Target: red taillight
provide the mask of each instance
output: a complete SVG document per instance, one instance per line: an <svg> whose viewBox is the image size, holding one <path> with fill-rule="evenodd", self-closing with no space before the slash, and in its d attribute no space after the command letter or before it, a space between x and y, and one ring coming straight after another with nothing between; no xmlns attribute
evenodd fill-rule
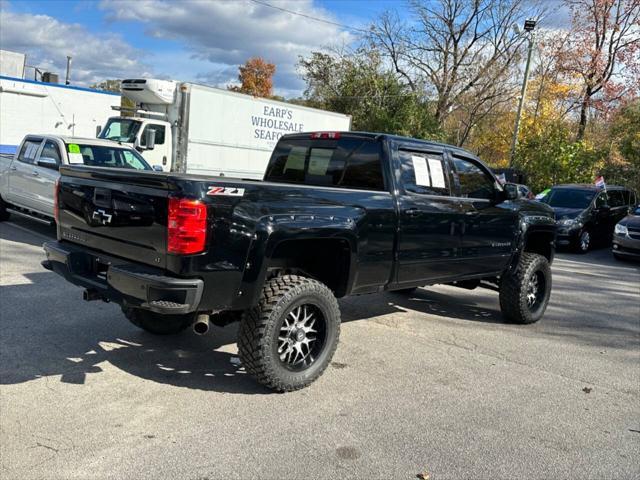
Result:
<svg viewBox="0 0 640 480"><path fill-rule="evenodd" d="M54 202L53 206L54 212L54 218L56 223L60 222L59 221L59 178L55 180L54 189Z"/></svg>
<svg viewBox="0 0 640 480"><path fill-rule="evenodd" d="M181 198L170 197L168 205L168 238L167 249L168 253L181 254L192 254L202 252L205 247L207 222L207 208L205 204L200 201Z"/></svg>
<svg viewBox="0 0 640 480"><path fill-rule="evenodd" d="M340 137L340 132L315 132L311 133L311 139L339 139Z"/></svg>

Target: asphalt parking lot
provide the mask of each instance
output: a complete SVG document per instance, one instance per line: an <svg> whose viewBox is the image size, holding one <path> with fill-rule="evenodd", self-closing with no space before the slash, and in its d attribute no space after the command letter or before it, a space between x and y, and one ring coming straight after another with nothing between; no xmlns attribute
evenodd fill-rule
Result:
<svg viewBox="0 0 640 480"><path fill-rule="evenodd" d="M430 287L408 297L389 293L342 300L343 324L340 346L329 370L308 389L290 394L274 394L255 384L237 363L234 324L199 338L190 332L174 337L154 337L129 324L116 305L81 301L81 291L40 266L42 241L55 234L48 228L22 220L0 224L0 477L4 479L166 478L205 479L232 478L413 478L425 472L432 478L640 478L640 265L614 261L606 248L585 255L559 254L553 267L554 287L549 308L541 323L527 327L502 323L496 293L482 289L470 291L444 286Z"/></svg>

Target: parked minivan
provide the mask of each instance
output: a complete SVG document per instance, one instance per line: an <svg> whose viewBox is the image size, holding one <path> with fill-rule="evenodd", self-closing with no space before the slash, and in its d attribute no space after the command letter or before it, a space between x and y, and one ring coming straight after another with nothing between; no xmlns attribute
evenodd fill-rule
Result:
<svg viewBox="0 0 640 480"><path fill-rule="evenodd" d="M577 252L585 253L595 244L605 244L610 243L615 225L630 212L637 201L636 193L621 186L608 186L604 189L588 184L555 185L541 201L552 207L555 213L557 226L557 245L569 247Z"/></svg>

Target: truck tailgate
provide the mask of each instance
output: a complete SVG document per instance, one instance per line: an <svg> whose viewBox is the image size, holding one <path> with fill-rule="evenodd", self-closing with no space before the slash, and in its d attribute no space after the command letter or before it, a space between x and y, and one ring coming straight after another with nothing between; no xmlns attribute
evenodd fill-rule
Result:
<svg viewBox="0 0 640 480"><path fill-rule="evenodd" d="M161 173L121 170L93 167L62 167L58 190L58 238L97 250L165 269L167 260L167 213L169 193L175 188L170 182L167 175Z"/></svg>

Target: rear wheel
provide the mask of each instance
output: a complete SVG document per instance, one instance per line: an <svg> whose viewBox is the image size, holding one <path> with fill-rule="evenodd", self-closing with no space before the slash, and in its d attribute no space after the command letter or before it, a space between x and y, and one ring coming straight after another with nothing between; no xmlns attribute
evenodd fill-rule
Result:
<svg viewBox="0 0 640 480"><path fill-rule="evenodd" d="M535 323L542 317L546 309L550 296L552 280L550 267L546 258L540 255L531 253L522 253L519 263L514 273L503 276L500 283L500 291L499 295L501 310L507 320L514 323L525 324Z"/></svg>
<svg viewBox="0 0 640 480"><path fill-rule="evenodd" d="M128 308L123 308L123 312L129 321L136 326L150 333L157 335L168 335L180 333L191 325L192 325L196 317L195 313L179 315L169 315L161 314L137 308Z"/></svg>
<svg viewBox="0 0 640 480"><path fill-rule="evenodd" d="M239 354L246 371L267 387L281 392L297 390L308 386L322 374L330 362L337 347L340 328L340 311L333 293L323 284L315 280L295 275L286 275L271 279L265 284L258 306L245 312L242 319L238 336L238 346Z"/></svg>

